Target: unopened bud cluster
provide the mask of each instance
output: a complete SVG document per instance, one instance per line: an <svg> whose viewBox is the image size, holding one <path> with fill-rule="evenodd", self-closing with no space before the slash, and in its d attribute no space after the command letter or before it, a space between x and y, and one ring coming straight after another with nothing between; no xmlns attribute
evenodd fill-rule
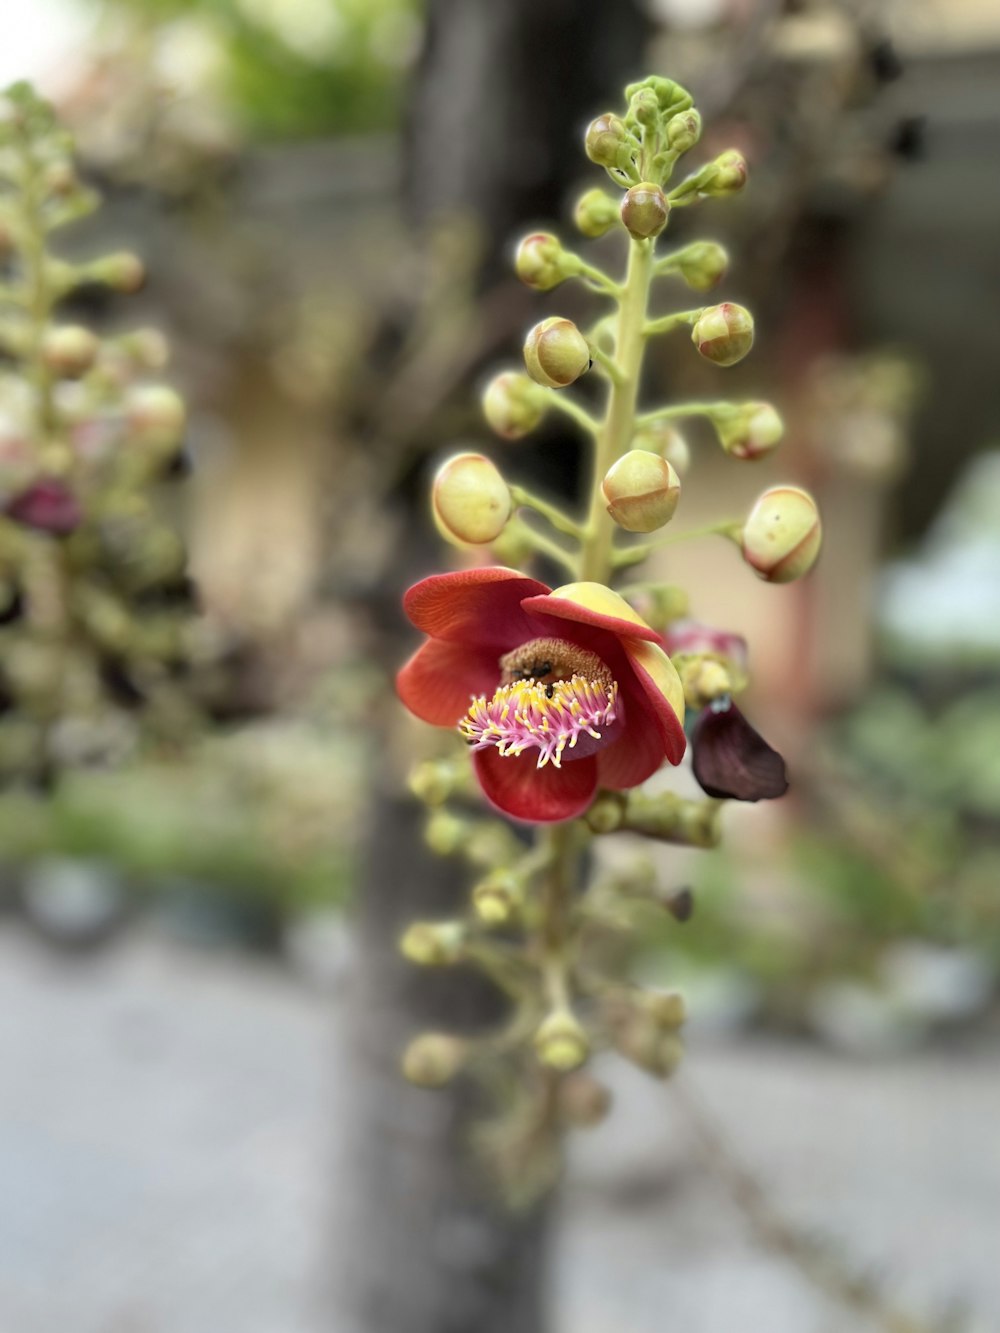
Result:
<svg viewBox="0 0 1000 1333"><path fill-rule="evenodd" d="M9 315L0 334L5 356L0 376L0 633L6 702L0 724L0 777L32 781L68 767L126 753L153 723L160 683L190 661L191 592L181 540L154 510L149 489L172 472L182 452L187 419L183 402L171 387L151 380L166 364L167 346L159 331L141 328L108 337L59 315L60 303L80 288L101 284L118 292L134 292L146 277L141 260L126 252L70 263L49 249L63 227L97 208L97 197L77 176L68 141L47 105L22 83L0 95L0 298Z"/></svg>

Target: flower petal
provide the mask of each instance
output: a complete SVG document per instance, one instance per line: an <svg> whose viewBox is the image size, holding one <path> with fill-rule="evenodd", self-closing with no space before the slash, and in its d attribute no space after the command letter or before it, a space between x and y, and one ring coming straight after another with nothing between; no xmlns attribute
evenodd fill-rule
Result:
<svg viewBox="0 0 1000 1333"><path fill-rule="evenodd" d="M562 586L547 595L528 596L522 604L526 611L572 621L608 631L618 636L659 642L659 635L633 609L619 594L601 584L590 582L580 582Z"/></svg>
<svg viewBox="0 0 1000 1333"><path fill-rule="evenodd" d="M581 814L591 803L597 787L597 758L589 756L557 768L550 763L538 769L536 752L531 751L515 756L502 756L493 748L473 753L474 769L485 796L493 805L514 819L534 823L563 821Z"/></svg>
<svg viewBox="0 0 1000 1333"><path fill-rule="evenodd" d="M504 647L521 642L532 636L532 626L521 609L521 601L549 593L547 586L506 567L478 567L471 569L430 576L412 586L403 597L404 610L414 625L432 637L452 642Z"/></svg>
<svg viewBox="0 0 1000 1333"><path fill-rule="evenodd" d="M680 763L686 749L686 739L683 728L684 706L684 690L678 674L669 658L657 644L625 640L622 646L649 704L663 743L667 759L674 765Z"/></svg>
<svg viewBox="0 0 1000 1333"><path fill-rule="evenodd" d="M730 699L723 697L703 709L697 720L692 737L694 776L709 796L754 802L761 799L772 799L784 795L788 788L784 760L750 725Z"/></svg>
<svg viewBox="0 0 1000 1333"><path fill-rule="evenodd" d="M625 726L624 735L601 750L597 756L599 786L619 790L638 786L660 768L666 756L663 738L651 715L651 710L640 687L634 683L629 690L622 691Z"/></svg>
<svg viewBox="0 0 1000 1333"><path fill-rule="evenodd" d="M468 710L473 695L492 695L498 684L500 671L495 652L491 649L474 648L461 644L432 639L425 642L398 672L396 682L397 692L404 705L423 721L439 726L455 727Z"/></svg>

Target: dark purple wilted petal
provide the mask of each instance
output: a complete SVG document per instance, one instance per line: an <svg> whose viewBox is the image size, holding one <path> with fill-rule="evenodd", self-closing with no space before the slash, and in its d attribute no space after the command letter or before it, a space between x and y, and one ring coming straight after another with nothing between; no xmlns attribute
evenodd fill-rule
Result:
<svg viewBox="0 0 1000 1333"><path fill-rule="evenodd" d="M82 518L81 506L75 494L61 481L50 479L37 482L14 498L8 505L6 511L8 516L23 525L59 536L67 535L76 529Z"/></svg>
<svg viewBox="0 0 1000 1333"><path fill-rule="evenodd" d="M693 772L701 787L709 796L753 802L783 796L788 787L784 760L750 725L729 697L724 695L703 709L696 721L692 737Z"/></svg>

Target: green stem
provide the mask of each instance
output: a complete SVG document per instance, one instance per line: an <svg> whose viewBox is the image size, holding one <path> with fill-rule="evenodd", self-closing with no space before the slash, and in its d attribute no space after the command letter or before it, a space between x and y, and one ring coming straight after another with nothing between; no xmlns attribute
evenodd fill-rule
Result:
<svg viewBox="0 0 1000 1333"><path fill-rule="evenodd" d="M704 308L698 308L693 310L672 313L655 320L645 322L643 326L643 332L645 336L654 336L670 332L679 327L685 325L689 326L695 323L702 313Z"/></svg>
<svg viewBox="0 0 1000 1333"><path fill-rule="evenodd" d="M549 405L564 413L577 423L585 431L593 437L597 436L600 430L600 424L593 419L590 414L565 392L552 390L549 394Z"/></svg>
<svg viewBox="0 0 1000 1333"><path fill-rule="evenodd" d="M639 429L656 424L661 421L677 418L700 416L713 417L726 408L731 409L732 405L727 403L700 403L696 402L662 407L641 415L637 418L636 425Z"/></svg>
<svg viewBox="0 0 1000 1333"><path fill-rule="evenodd" d="M555 506L517 485L510 485L509 490L515 505L529 508L541 515L559 532L578 540L581 535L581 527L576 521Z"/></svg>
<svg viewBox="0 0 1000 1333"><path fill-rule="evenodd" d="M596 443L590 505L581 558L581 576L583 580L606 583L612 571L612 544L614 525L606 510L601 483L609 468L629 448L635 429L635 411L644 347L644 327L653 260L653 242L633 240L630 245L628 268L619 308L615 344L615 359L620 378L612 381L606 414Z"/></svg>
<svg viewBox="0 0 1000 1333"><path fill-rule="evenodd" d="M667 535L652 541L624 548L614 553L613 562L616 570L640 563L656 550L684 541L711 535L721 535L739 543L743 526L742 522L735 520L728 520L701 527Z"/></svg>
<svg viewBox="0 0 1000 1333"><path fill-rule="evenodd" d="M568 953L571 936L571 914L575 852L575 829L571 822L553 825L547 832L546 841L549 852L549 867L541 885L541 963L547 1001L552 1008L570 1008L570 997L568 979L569 958Z"/></svg>

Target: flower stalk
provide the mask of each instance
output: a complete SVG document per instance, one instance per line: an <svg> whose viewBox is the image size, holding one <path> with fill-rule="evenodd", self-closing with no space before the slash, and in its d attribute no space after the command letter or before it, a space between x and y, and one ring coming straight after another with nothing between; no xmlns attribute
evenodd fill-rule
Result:
<svg viewBox="0 0 1000 1333"><path fill-rule="evenodd" d="M546 232L526 237L516 253L519 277L540 292L574 278L612 301L615 308L584 333L569 319L551 315L534 326L524 343L524 372L503 371L485 391L486 418L503 439L521 440L552 406L576 423L591 451L589 498L581 520L501 475L483 455L460 455L439 473L434 505L452 536L487 543L505 564L431 576L409 589L403 607L427 640L398 674L399 696L419 718L458 732L469 746L472 770L486 801L514 820L545 825L528 854L501 849L473 888L469 915L404 936L404 951L429 966L457 959L479 963L511 1000L510 1022L462 1060L493 1088L515 1089L488 1141L504 1143L497 1163L517 1161L519 1198L547 1187L557 1155L551 1145L568 1123L596 1123L596 1116L563 1114L563 1091L592 1053L609 1047L660 1078L671 1074L680 1060L681 997L648 995L591 953L599 922L629 934L628 914L615 911L614 890L587 893L591 840L625 831L662 843L708 848L718 844L725 800L773 798L785 791L784 763L743 717L730 696L747 683L740 636L690 628L684 591L655 583L615 592L615 577L671 542L713 533L730 539L756 576L777 584L807 572L819 549L819 521L811 498L794 486L766 491L748 516L664 536L679 503L689 449L668 423L678 417L706 417L730 458L751 462L779 442L782 422L770 404L690 403L638 409L643 363L650 337L686 326L699 355L722 368L742 359L753 346L751 313L728 302L649 317L650 291L657 276L675 275L696 292L708 291L726 271L727 255L715 242L696 242L657 258L656 246L669 225L671 207L736 193L746 181L746 164L738 153L723 154L665 193L674 165L699 139L701 126L689 94L668 79L651 78L627 88L627 113L600 115L586 132L586 153L625 194L620 210L603 191L590 191L577 203L576 223L587 237L619 229L628 252L622 281L601 273ZM427 768L414 787L432 806L427 836L439 850L465 851L469 833L448 831L452 781ZM693 770L707 796L696 801L642 786L664 763L679 764L685 750L684 706L695 711ZM690 916L691 895L640 876L622 880L621 901L635 895L633 879L680 924ZM574 399L574 384L593 366L607 381L600 420ZM565 570L571 581L553 591L524 571L540 556ZM607 1110L606 1093L590 1079L585 1101ZM511 1064L502 1075L488 1066L500 1056ZM414 1061L425 1084L438 1072ZM555 535L526 521L534 513ZM637 544L630 533L657 534Z"/></svg>

